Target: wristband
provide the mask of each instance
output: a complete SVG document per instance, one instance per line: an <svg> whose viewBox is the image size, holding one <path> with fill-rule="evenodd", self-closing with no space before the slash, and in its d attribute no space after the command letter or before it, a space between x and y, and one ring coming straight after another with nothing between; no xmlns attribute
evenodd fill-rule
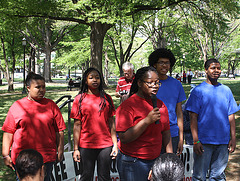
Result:
<svg viewBox="0 0 240 181"><path fill-rule="evenodd" d="M192 143L195 145L199 143L200 143L199 139L198 141Z"/></svg>
<svg viewBox="0 0 240 181"><path fill-rule="evenodd" d="M7 156L3 156L3 160L4 159L8 157L10 156L8 154Z"/></svg>
<svg viewBox="0 0 240 181"><path fill-rule="evenodd" d="M78 151L78 149L74 149L74 151Z"/></svg>

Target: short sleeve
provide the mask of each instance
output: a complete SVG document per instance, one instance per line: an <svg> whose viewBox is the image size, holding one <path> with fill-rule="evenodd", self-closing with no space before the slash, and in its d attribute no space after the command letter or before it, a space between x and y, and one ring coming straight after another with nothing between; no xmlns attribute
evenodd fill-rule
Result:
<svg viewBox="0 0 240 181"><path fill-rule="evenodd" d="M133 122L129 120L133 120L133 116L126 108L122 108L121 106L117 109L116 114L116 131L119 132L124 132L129 128L133 126Z"/></svg>
<svg viewBox="0 0 240 181"><path fill-rule="evenodd" d="M189 99L187 101L186 106L186 110L189 111L193 112L197 114L199 114L199 110L201 106L200 97L196 95L195 91L193 90L191 94L190 95Z"/></svg>
<svg viewBox="0 0 240 181"><path fill-rule="evenodd" d="M77 119L81 120L79 119L81 119L81 115L79 109L79 103L80 95L76 96L73 102L71 111L70 116L70 118Z"/></svg>
<svg viewBox="0 0 240 181"><path fill-rule="evenodd" d="M239 108L235 100L231 91L232 90L228 90L230 91L229 96L229 103L230 107L229 105L228 115L234 114L235 113L240 110L239 109Z"/></svg>
<svg viewBox="0 0 240 181"><path fill-rule="evenodd" d="M54 116L56 124L55 131L58 132L62 131L66 129L66 126L61 112L58 106L53 102Z"/></svg>
<svg viewBox="0 0 240 181"><path fill-rule="evenodd" d="M15 120L10 110L9 111L7 115L4 123L2 127L2 130L5 132L12 133L13 135L16 130L16 125Z"/></svg>
<svg viewBox="0 0 240 181"><path fill-rule="evenodd" d="M180 84L179 89L179 96L177 102L178 103L183 101L186 100L186 97L183 87L179 81Z"/></svg>

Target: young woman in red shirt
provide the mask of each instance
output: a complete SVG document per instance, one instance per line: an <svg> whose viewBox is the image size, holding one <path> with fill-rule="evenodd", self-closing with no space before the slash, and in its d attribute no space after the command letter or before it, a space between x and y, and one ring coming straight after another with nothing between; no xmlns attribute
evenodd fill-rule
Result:
<svg viewBox="0 0 240 181"><path fill-rule="evenodd" d="M99 71L93 68L89 68L84 72L83 76L81 89L79 93L74 100L70 117L74 119L73 138L74 136L74 150L73 157L76 162L81 162L83 171L81 175L81 181L93 180L95 165L96 160L97 162L97 173L99 181L107 181L111 180L110 176L110 172L111 162L116 157L118 153L117 142L117 138L116 134L115 123L113 116L115 115L115 108L112 99L103 89L103 79Z"/></svg>
<svg viewBox="0 0 240 181"><path fill-rule="evenodd" d="M166 152L171 153L172 149L169 120L167 108L161 100L157 99L156 102L157 107L153 108L153 104L151 98L152 94L156 94L160 84L158 74L155 68L149 66L147 67L140 68L137 72L130 91L130 97L119 106L116 112L116 130L120 139L119 146L120 151L117 158L117 165L121 181L146 181L148 178L148 174L156 158L160 155L162 146L166 148ZM155 124L157 120L160 123Z"/></svg>

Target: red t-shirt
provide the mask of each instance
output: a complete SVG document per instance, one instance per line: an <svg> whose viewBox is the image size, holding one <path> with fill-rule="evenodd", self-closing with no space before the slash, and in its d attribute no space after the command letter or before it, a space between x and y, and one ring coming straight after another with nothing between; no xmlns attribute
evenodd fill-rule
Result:
<svg viewBox="0 0 240 181"><path fill-rule="evenodd" d="M104 109L99 112L100 108L99 106L101 102L100 94L96 95L92 94L83 94L83 99L81 103L81 113L83 114L80 114L79 107L79 101L81 97L81 93L75 97L73 104L70 116L71 118L80 120L82 125L81 126L81 130L79 142L79 146L83 148L89 148L94 149L105 148L113 145L109 125L109 118L115 115L115 110L113 102L110 96L108 95L113 106L112 110L106 97L105 95L105 99L106 105Z"/></svg>
<svg viewBox="0 0 240 181"><path fill-rule="evenodd" d="M170 129L168 113L167 108L162 101L158 99L157 104L159 108L161 115L160 124L156 124L154 123L148 126L142 135L135 140L129 143L123 144L120 140L119 147L121 152L125 154L130 156L135 157L142 159L151 160L156 158L160 155L161 151L162 143L162 131L168 130ZM140 121L146 117L153 108L151 99L147 100L140 97L134 94L119 106L116 112L116 132L124 132L131 127L135 125Z"/></svg>
<svg viewBox="0 0 240 181"><path fill-rule="evenodd" d="M40 102L30 100L26 97L15 102L10 108L2 128L3 131L14 134L13 139L11 155L12 160L14 165L19 152L25 149L34 149L41 153L44 159L44 163L49 162L54 162L56 159L56 132L63 131L66 127L60 110L56 104L52 100L44 98Z"/></svg>
<svg viewBox="0 0 240 181"><path fill-rule="evenodd" d="M120 77L118 81L117 87L116 88L116 92L123 91L124 90L128 92L130 92L130 89L134 79L134 76L133 79L129 80L124 77Z"/></svg>

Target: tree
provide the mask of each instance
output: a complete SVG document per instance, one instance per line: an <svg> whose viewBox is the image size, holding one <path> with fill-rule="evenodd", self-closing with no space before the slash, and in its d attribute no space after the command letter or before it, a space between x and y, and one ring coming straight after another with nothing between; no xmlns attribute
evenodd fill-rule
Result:
<svg viewBox="0 0 240 181"><path fill-rule="evenodd" d="M229 26L230 18L234 18L239 12L239 8L238 1L220 2L218 5L215 1L213 2L206 3L201 1L192 5L186 3L180 6L185 16L185 20L188 30L191 35L195 45L199 50L201 54L201 59L205 61L210 57L219 58L220 53L224 43L225 43L227 38L229 37L229 33L234 29ZM218 10L221 9L221 11Z"/></svg>
<svg viewBox="0 0 240 181"><path fill-rule="evenodd" d="M116 23L108 33L107 36L110 40L112 44L112 48L114 53L114 59L115 59L119 69L120 75L123 76L122 66L126 61L130 62L131 59L136 52L146 43L149 38L149 36L143 38L146 38L140 42L142 43L138 44L138 41L135 40L138 33L138 35L140 35L139 30L139 28L142 24L144 20L143 16L139 16L133 15L132 16L123 18L117 23Z"/></svg>
<svg viewBox="0 0 240 181"><path fill-rule="evenodd" d="M123 16L128 16L137 13L141 11L152 10L159 10L164 9L167 7L172 6L184 1L185 0L179 0L171 1L173 0L163 1L138 1L134 3L131 0L131 2L119 0L112 0L108 1L102 0L92 0L80 1L76 0L54 1L23 0L9 0L3 4L5 8L4 12L10 16L21 17L29 18L27 17L43 17L55 20L60 20L78 22L79 24L83 24L88 25L91 29L90 37L91 47L91 65L98 69L102 72L102 55L103 41L106 34L109 29L114 25L117 20L121 18L118 15L120 11ZM14 8L15 12L7 10L12 8Z"/></svg>

